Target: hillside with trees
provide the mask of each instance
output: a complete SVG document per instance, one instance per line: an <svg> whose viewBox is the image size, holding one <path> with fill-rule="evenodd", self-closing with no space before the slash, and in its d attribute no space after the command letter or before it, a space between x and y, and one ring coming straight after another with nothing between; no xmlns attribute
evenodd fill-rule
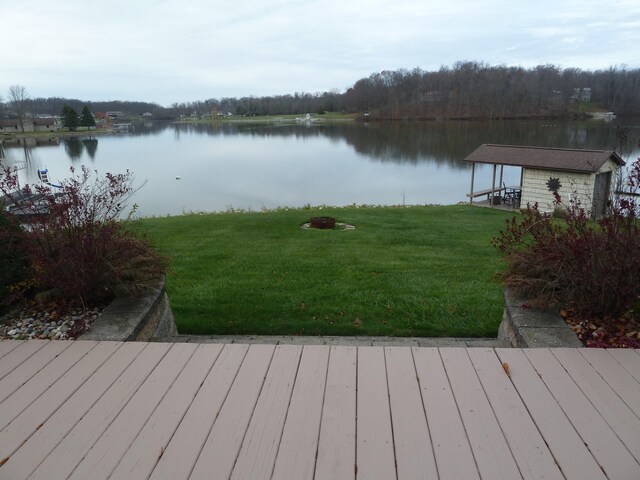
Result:
<svg viewBox="0 0 640 480"><path fill-rule="evenodd" d="M480 62L458 62L451 66L444 66L436 71L427 71L417 68L410 70L383 71L358 80L343 92L336 90L317 93L298 93L272 96L210 99L174 104L164 107L154 103L113 101L95 102L56 98L34 98L26 102L32 113L58 114L66 104L78 112L86 103L92 112L119 110L134 116L149 112L157 119L174 119L182 116L211 117L228 114L249 116L318 113L333 111L352 113L368 113L369 118L389 120L402 119L485 119L546 117L567 118L586 115L594 111L612 111L621 116L640 115L640 69L628 69L624 66L592 71L546 65L529 68L506 66L493 66ZM11 111L11 101L5 110Z"/></svg>

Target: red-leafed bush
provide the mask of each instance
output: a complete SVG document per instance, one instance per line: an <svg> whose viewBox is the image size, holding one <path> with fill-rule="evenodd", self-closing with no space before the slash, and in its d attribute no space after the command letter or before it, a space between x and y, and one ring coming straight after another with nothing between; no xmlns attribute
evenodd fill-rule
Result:
<svg viewBox="0 0 640 480"><path fill-rule="evenodd" d="M119 220L127 201L136 190L133 186L133 175L128 171L124 174L107 174L95 179L84 165L78 174L71 167L71 177L61 183L61 188L54 190L46 185L19 187L16 173L6 168L0 176L0 191L6 194L19 192L22 200L16 203L22 212L25 237L25 249L33 281L40 290L58 289L63 298L80 300L85 303L104 301L120 296L137 294L156 284L165 269L166 260L153 250L145 239L131 229L128 223Z"/></svg>
<svg viewBox="0 0 640 480"><path fill-rule="evenodd" d="M597 220L590 219L579 204L563 205L561 197L556 194L556 205L566 209L563 219L553 218L539 211L538 205L528 206L521 219L513 218L507 221L507 227L492 242L505 255L509 267L503 275L506 284L529 296L533 303L541 306L558 305L568 305L579 313L588 317L616 318L636 306L640 299L640 224L638 220L638 204L634 196L618 197L612 202L610 214ZM626 185L640 185L640 159L626 174Z"/></svg>

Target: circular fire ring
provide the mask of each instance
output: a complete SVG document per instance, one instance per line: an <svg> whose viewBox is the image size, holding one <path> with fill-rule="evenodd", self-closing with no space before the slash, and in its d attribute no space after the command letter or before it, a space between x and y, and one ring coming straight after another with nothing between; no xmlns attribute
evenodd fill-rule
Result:
<svg viewBox="0 0 640 480"><path fill-rule="evenodd" d="M336 222L335 217L314 217L310 218L309 222L302 224L301 227L305 229L313 229L336 230L354 230L355 226L348 224L340 222Z"/></svg>
<svg viewBox="0 0 640 480"><path fill-rule="evenodd" d="M311 217L309 223L311 228L322 229L332 229L336 227L336 222L335 218L326 216L321 216L317 217Z"/></svg>

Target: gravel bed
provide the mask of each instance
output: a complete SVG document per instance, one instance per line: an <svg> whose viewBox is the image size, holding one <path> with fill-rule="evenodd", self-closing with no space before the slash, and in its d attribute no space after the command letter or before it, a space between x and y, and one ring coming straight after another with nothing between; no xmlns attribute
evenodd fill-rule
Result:
<svg viewBox="0 0 640 480"><path fill-rule="evenodd" d="M42 309L26 308L19 311L15 311L0 317L0 339L15 339L19 340L32 339L73 340L86 331L90 329L93 322L102 313L102 308L85 309L72 309L62 315L55 309Z"/></svg>

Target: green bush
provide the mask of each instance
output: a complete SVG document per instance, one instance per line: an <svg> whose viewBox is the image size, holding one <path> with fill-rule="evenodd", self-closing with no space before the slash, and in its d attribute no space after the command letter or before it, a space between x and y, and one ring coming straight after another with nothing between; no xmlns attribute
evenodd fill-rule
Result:
<svg viewBox="0 0 640 480"><path fill-rule="evenodd" d="M10 303L13 297L12 293L19 283L26 279L27 275L28 265L26 249L26 235L13 215L8 214L3 203L0 202L0 303L0 310L9 303Z"/></svg>

